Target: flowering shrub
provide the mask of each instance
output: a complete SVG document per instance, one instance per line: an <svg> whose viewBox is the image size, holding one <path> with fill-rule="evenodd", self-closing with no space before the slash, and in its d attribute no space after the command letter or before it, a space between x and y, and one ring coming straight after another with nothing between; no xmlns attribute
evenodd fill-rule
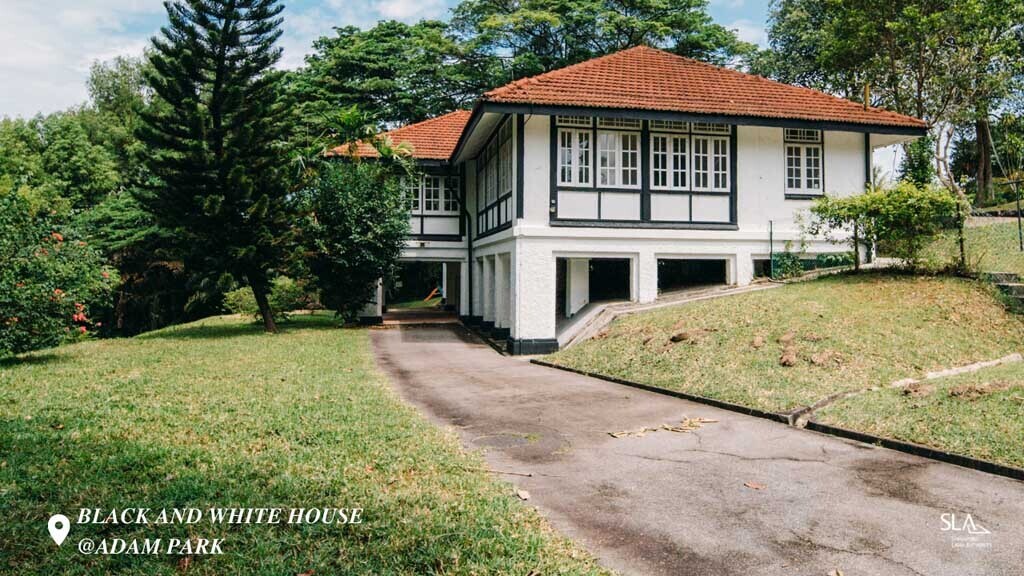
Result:
<svg viewBox="0 0 1024 576"><path fill-rule="evenodd" d="M58 344L63 341L85 337L99 326L90 320L90 313L106 305L117 282L116 270L104 266L99 253L82 241L68 239L74 232L66 230L58 231L49 213L34 213L29 203L15 192L0 189L0 357Z"/></svg>

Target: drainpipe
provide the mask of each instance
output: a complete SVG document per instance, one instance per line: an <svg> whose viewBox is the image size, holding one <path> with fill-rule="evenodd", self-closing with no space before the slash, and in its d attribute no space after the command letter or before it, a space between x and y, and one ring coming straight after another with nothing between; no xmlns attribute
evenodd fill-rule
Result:
<svg viewBox="0 0 1024 576"><path fill-rule="evenodd" d="M466 220L467 252L467 268L468 290L468 312L467 317L473 316L473 270L474 266L473 253L473 223L470 218L470 215L465 205L465 202L462 202L461 210Z"/></svg>

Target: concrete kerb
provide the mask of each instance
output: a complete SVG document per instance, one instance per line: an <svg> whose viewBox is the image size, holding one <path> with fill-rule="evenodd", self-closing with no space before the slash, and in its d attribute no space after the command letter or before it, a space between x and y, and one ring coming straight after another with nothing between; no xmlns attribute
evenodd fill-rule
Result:
<svg viewBox="0 0 1024 576"><path fill-rule="evenodd" d="M530 359L531 363L542 366L582 375L663 395L687 400L747 415L782 423L792 427L843 438L890 449L921 457L1009 478L1024 482L1024 469L1005 465L948 452L917 444L883 437L826 424L810 419L803 426L797 425L796 413L806 410L802 408L788 413L774 413L732 403L682 392L647 385L619 378L571 368L538 359Z"/></svg>

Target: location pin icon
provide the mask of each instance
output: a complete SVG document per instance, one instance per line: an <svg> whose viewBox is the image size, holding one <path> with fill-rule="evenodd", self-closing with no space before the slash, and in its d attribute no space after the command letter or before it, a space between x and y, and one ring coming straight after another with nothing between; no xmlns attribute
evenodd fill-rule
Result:
<svg viewBox="0 0 1024 576"><path fill-rule="evenodd" d="M53 539L58 546L60 546L67 536L70 530L70 522L68 518L61 514L54 514L49 518L48 525L48 529L52 539Z"/></svg>

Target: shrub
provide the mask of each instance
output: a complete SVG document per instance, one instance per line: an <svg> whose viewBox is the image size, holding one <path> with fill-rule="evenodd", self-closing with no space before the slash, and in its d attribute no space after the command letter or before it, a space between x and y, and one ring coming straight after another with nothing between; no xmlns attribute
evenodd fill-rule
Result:
<svg viewBox="0 0 1024 576"><path fill-rule="evenodd" d="M948 190L935 186L918 186L909 182L901 182L892 188L884 189L874 189L860 195L842 198L825 197L817 200L811 210L813 219L809 226L810 233L824 232L828 234L839 231L848 236L855 227L861 232L860 240L884 245L892 256L899 259L908 267L915 268L919 266L922 250L939 232L955 224L956 214L956 200ZM845 237L836 241L848 242L853 238Z"/></svg>
<svg viewBox="0 0 1024 576"><path fill-rule="evenodd" d="M284 276L279 276L272 281L270 293L268 298L272 312L277 317L294 310L318 307L318 300L315 294L310 294L303 283ZM224 293L224 305L231 312L235 314L259 316L259 309L252 291L250 287L246 286Z"/></svg>
<svg viewBox="0 0 1024 576"><path fill-rule="evenodd" d="M96 250L77 238L74 230L57 226L50 211L35 212L27 199L8 187L0 190L0 357L55 345L67 340L87 337L98 325L90 317L109 304L113 289L117 282L116 271L104 265L102 258Z"/></svg>
<svg viewBox="0 0 1024 576"><path fill-rule="evenodd" d="M839 252L837 253L822 253L817 255L816 260L816 268L829 268L843 266L848 266L854 263L853 252Z"/></svg>

